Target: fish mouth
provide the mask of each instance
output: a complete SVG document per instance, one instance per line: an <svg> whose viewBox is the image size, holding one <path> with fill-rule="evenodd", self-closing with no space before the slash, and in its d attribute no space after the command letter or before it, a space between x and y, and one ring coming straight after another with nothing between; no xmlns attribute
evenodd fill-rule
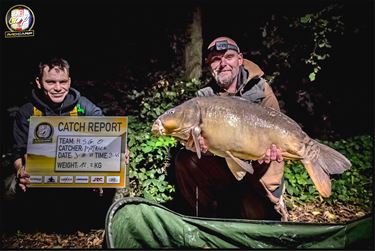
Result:
<svg viewBox="0 0 375 251"><path fill-rule="evenodd" d="M157 119L152 126L151 131L154 135L166 135L165 129L160 119Z"/></svg>
<svg viewBox="0 0 375 251"><path fill-rule="evenodd" d="M158 136L160 135L161 136L169 135L185 142L188 140L190 133L190 129L181 129L181 128L177 130L177 129L173 132L167 132L160 119L157 119L152 126L151 131L153 135Z"/></svg>

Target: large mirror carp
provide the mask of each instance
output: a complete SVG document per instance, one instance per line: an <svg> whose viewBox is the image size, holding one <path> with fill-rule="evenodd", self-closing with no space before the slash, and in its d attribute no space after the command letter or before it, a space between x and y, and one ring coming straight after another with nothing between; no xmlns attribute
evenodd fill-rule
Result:
<svg viewBox="0 0 375 251"><path fill-rule="evenodd" d="M253 167L243 160L258 160L264 157L267 149L273 144L281 149L283 158L287 160L297 160L301 161L319 192L324 197L329 197L331 193L331 185L330 174L340 174L351 167L351 162L339 152L309 137L294 120L279 111L259 105L240 97L209 96L193 98L165 112L153 123L152 132L156 135L170 135L184 143L192 138L199 158L201 157L201 151L198 141L198 135L203 136L210 152L226 159L228 166L237 180L241 180L247 172L253 173Z"/></svg>

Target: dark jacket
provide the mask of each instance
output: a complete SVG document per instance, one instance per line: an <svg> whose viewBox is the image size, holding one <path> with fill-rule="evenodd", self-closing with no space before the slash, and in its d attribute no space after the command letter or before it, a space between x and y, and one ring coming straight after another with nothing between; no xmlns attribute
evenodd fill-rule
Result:
<svg viewBox="0 0 375 251"><path fill-rule="evenodd" d="M210 82L208 86L197 91L197 96L226 95L234 95L242 97L266 107L270 107L279 111L280 111L279 103L270 86L262 76L264 74L258 65L249 60L244 59L244 62L240 69L239 75L237 79L237 92L234 94L230 94L221 89L215 81ZM253 163L255 172L254 175L258 177L260 182L265 189L267 197L279 208L279 198L282 192L283 186L280 185L283 184L284 162L279 162L273 161L266 167L263 163L262 165L255 161ZM248 205L244 210L252 210L252 206ZM288 216L282 213L284 220Z"/></svg>
<svg viewBox="0 0 375 251"><path fill-rule="evenodd" d="M44 94L40 91L36 89L33 89L32 92L31 102L25 104L20 107L15 116L14 124L13 129L13 160L23 157L26 152L28 136L29 126L29 118L34 115L34 107L41 111L43 116L70 116L69 112L73 110L76 105L80 107L78 114L80 116L99 116L103 115L101 109L95 105L88 99L80 95L79 91L75 90L74 88L70 88L69 92L66 97L61 106L54 108L50 105Z"/></svg>
<svg viewBox="0 0 375 251"><path fill-rule="evenodd" d="M271 88L264 78L262 78L263 72L256 64L249 60L244 59L244 63L240 68L239 76L237 80L237 92L234 94L237 96L241 96L255 103L258 103L264 106L273 108L277 110L280 110L278 102ZM201 89L197 91L197 96L225 95L229 95L225 91L221 89L215 81L211 81L208 86Z"/></svg>

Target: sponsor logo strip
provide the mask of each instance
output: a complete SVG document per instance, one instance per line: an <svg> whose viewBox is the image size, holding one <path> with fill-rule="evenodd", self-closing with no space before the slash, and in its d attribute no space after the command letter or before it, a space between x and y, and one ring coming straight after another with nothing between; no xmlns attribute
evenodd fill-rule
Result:
<svg viewBox="0 0 375 251"><path fill-rule="evenodd" d="M44 179L44 183L57 183L57 176L45 176Z"/></svg>
<svg viewBox="0 0 375 251"><path fill-rule="evenodd" d="M73 176L60 176L60 183L73 183Z"/></svg>
<svg viewBox="0 0 375 251"><path fill-rule="evenodd" d="M97 183L95 184L100 183L100 184L104 183L104 176L91 176L91 183Z"/></svg>
<svg viewBox="0 0 375 251"><path fill-rule="evenodd" d="M76 176L75 179L75 183L88 183L89 181L89 177L87 176Z"/></svg>
<svg viewBox="0 0 375 251"><path fill-rule="evenodd" d="M108 176L106 177L107 179L107 183L112 184L119 184L120 182L120 176Z"/></svg>
<svg viewBox="0 0 375 251"><path fill-rule="evenodd" d="M42 180L43 182L42 176L30 176L30 183L42 183Z"/></svg>

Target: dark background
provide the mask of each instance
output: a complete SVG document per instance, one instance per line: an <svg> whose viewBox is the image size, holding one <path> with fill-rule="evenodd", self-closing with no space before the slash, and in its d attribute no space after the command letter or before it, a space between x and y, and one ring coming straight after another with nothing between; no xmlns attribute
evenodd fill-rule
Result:
<svg viewBox="0 0 375 251"><path fill-rule="evenodd" d="M242 1L179 1L131 2L123 3L119 1L79 1L1 1L1 8L1 126L1 152L7 151L9 147L11 124L10 112L12 107L16 107L24 103L29 95L37 64L41 58L53 55L64 56L71 63L71 75L73 82L79 80L114 81L124 79L124 71L139 76L155 69L168 68L175 54L171 46L171 31L181 32L186 28L185 23L193 4L201 4L203 13L203 30L204 48L216 36L225 35L233 37L238 43L243 51L249 51L260 46L259 28L269 18L272 13L282 15L301 15L321 9L328 1L284 1L280 3L275 1L257 1L249 3ZM335 123L342 136L351 136L361 134L373 134L374 102L374 63L374 6L372 1L353 1L340 1L344 6L344 19L346 32L341 41L336 44L331 54L330 65L321 71L324 78L333 83L326 91L337 98L333 108L336 112ZM4 17L7 10L17 4L25 4L33 10L36 19L34 27L35 37L4 39L5 24ZM100 97L87 97L97 102Z"/></svg>

